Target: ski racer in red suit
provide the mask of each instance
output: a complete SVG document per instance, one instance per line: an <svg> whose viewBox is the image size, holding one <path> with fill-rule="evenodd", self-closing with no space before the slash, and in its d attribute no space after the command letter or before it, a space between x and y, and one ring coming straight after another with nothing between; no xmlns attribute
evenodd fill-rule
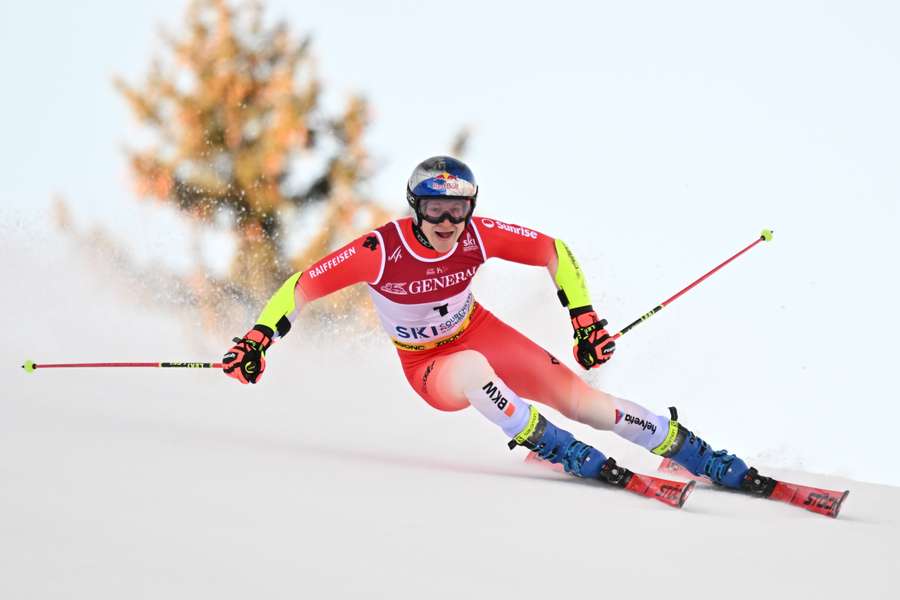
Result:
<svg viewBox="0 0 900 600"><path fill-rule="evenodd" d="M386 224L338 249L305 270L294 274L270 299L253 328L224 355L224 373L244 383L257 383L265 368L265 353L274 341L285 336L303 305L355 283L365 282L383 326L395 346L409 384L427 403L439 410L456 411L471 406L502 429L513 447L520 444L575 476L610 481L617 472L615 461L547 420L529 400L551 406L570 419L616 434L661 456L670 457L696 475L706 475L718 484L733 488L746 488L747 465L734 455L713 449L677 421L677 416L660 416L637 404L590 387L560 361L477 303L469 286L482 263L493 258L546 268L554 281L560 301L569 311L575 341L573 351L576 361L585 369L596 368L611 359L616 347L591 302L582 272L567 244L535 230L473 214L479 189L471 170L459 160L440 155L419 163L409 180L406 194L413 216Z"/></svg>

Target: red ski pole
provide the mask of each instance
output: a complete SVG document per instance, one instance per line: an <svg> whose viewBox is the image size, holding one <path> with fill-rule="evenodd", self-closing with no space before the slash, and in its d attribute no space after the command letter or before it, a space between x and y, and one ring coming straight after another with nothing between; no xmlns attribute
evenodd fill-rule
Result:
<svg viewBox="0 0 900 600"><path fill-rule="evenodd" d="M766 229L762 231L758 239L723 262L663 302L628 325L611 337L615 340L624 335L637 325L647 320L653 316L678 298L744 253L748 251L762 241L771 241L773 237L774 231Z"/></svg>
<svg viewBox="0 0 900 600"><path fill-rule="evenodd" d="M26 360L22 367L27 372L31 373L38 369L57 368L100 368L123 367L166 368L207 368L220 369L224 367L223 363L197 362L117 362L95 363L68 363L46 364L37 364L30 360Z"/></svg>

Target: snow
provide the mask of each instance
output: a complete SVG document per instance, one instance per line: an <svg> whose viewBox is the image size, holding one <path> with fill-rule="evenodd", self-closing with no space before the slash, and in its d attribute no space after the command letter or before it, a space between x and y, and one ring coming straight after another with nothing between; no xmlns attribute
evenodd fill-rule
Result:
<svg viewBox="0 0 900 600"><path fill-rule="evenodd" d="M596 483L580 481L523 464L524 450L508 452L502 434L472 411L448 414L431 410L408 389L391 348L382 340L298 330L271 354L263 384L244 388L210 370L50 370L27 375L18 367L23 360L215 360L224 341L206 339L190 324L148 307L137 293L126 303L114 280L65 249L34 254L27 243L7 240L0 277L28 293L4 293L2 306L14 334L0 350L6 384L0 407L0 598L269 598L650 597L683 598L894 597L892 583L898 566L900 488L776 468L769 472L786 480L852 491L837 521L785 505L698 486L682 511ZM574 425L573 430L631 468L652 473L654 457L610 435Z"/></svg>
<svg viewBox="0 0 900 600"><path fill-rule="evenodd" d="M0 145L0 276L4 339L0 349L0 598L434 598L468 596L679 598L893 598L898 561L897 385L900 220L898 3L753 3L551 3L497 3L377 2L303 3L272 0L269 15L313 36L317 67L325 85L322 106L340 112L350 93L363 92L377 111L366 141L374 173L367 189L393 211L403 206L403 184L413 164L441 151L464 123L476 131L467 161L478 175L480 212L564 238L585 268L598 310L621 327L771 227L777 234L621 340L614 362L586 378L602 388L660 411L677 404L684 422L713 442L788 480L852 491L837 521L779 504L699 487L683 510L525 466L494 427L469 412L442 415L425 406L407 387L390 348L381 337L299 327L271 356L262 385L243 388L213 372L138 370L21 372L22 360L214 360L249 323L239 314L217 340L153 304L172 292L158 281L130 282L53 239L47 210L62 192L80 229L104 226L144 264L187 270L194 256L184 215L132 197L123 146L142 147L147 138L109 82L115 72L136 83L160 47L157 31L179 23L185 1L10 3L10 18L0 18L0 43L9 90L3 100L4 143ZM488 265L476 281L479 300L561 358L569 360L565 318L542 273L524 267ZM653 458L606 433L571 429L635 470L653 470ZM232 243L221 231L204 233L201 251L217 273L226 266ZM465 15L467 42L462 42L451 15ZM450 71L435 52L419 48L453 49ZM533 125L551 107L550 127Z"/></svg>

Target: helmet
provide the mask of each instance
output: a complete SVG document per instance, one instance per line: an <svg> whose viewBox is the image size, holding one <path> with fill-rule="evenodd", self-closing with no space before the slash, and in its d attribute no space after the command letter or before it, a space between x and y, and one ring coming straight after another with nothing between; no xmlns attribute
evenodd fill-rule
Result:
<svg viewBox="0 0 900 600"><path fill-rule="evenodd" d="M407 182L407 200L413 212L414 223L420 224L423 219L436 224L448 218L452 223L457 224L470 219L474 210L478 189L474 174L463 162L448 156L434 156L418 164Z"/></svg>

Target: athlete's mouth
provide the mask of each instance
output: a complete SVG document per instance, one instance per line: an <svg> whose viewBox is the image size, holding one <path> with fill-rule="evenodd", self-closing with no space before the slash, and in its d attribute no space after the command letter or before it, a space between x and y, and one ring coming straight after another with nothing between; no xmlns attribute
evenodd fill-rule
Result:
<svg viewBox="0 0 900 600"><path fill-rule="evenodd" d="M435 229L435 233L439 238L444 239L449 239L454 235L455 231L444 232L436 230Z"/></svg>

